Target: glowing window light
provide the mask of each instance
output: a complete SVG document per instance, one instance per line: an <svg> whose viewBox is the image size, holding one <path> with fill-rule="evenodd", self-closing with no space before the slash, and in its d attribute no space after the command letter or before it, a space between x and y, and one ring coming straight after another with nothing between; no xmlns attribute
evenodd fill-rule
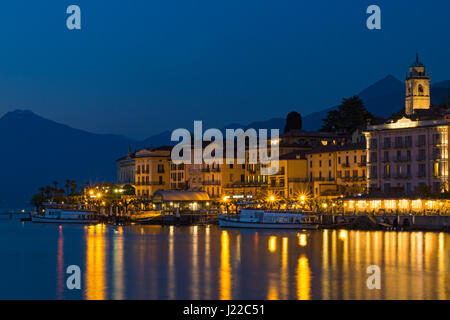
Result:
<svg viewBox="0 0 450 320"><path fill-rule="evenodd" d="M402 209L408 209L409 205L409 200L403 199L401 200L399 200L399 208Z"/></svg>
<svg viewBox="0 0 450 320"><path fill-rule="evenodd" d="M389 209L393 210L396 209L396 201L394 200L384 200L384 205L385 209Z"/></svg>
<svg viewBox="0 0 450 320"><path fill-rule="evenodd" d="M354 200L350 200L348 203L348 207L351 211L352 210L355 208L355 202Z"/></svg>
<svg viewBox="0 0 450 320"><path fill-rule="evenodd" d="M421 210L422 208L422 201L420 200L413 200L411 204L412 208L415 210Z"/></svg>
<svg viewBox="0 0 450 320"><path fill-rule="evenodd" d="M369 204L371 210L373 210L380 209L381 207L381 200L371 200Z"/></svg>
<svg viewBox="0 0 450 320"><path fill-rule="evenodd" d="M367 206L367 204L365 200L359 200L358 202L357 200L356 206L360 209L365 209Z"/></svg>

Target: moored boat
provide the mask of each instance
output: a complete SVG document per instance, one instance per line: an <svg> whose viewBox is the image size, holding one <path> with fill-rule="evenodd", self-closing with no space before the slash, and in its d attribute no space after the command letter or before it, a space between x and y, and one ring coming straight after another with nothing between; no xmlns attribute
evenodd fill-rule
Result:
<svg viewBox="0 0 450 320"><path fill-rule="evenodd" d="M90 210L82 209L83 205L77 205L51 204L47 204L41 212L36 212L31 215L31 221L41 223L67 223L90 224L94 224L99 222L95 215L95 212Z"/></svg>
<svg viewBox="0 0 450 320"><path fill-rule="evenodd" d="M232 215L228 214L222 214L218 216L219 224L222 227L249 228L280 229L317 229L319 225L317 217L312 212L297 210L283 210L261 209L246 209L240 209L240 213Z"/></svg>

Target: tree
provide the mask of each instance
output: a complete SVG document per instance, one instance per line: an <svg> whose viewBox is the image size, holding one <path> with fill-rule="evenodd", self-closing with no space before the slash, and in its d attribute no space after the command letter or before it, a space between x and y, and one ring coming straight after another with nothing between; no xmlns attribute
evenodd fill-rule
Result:
<svg viewBox="0 0 450 320"><path fill-rule="evenodd" d="M324 123L320 131L332 132L342 134L352 134L354 131L364 129L368 123L374 119L374 117L365 107L362 100L357 96L351 96L353 97L343 99L341 104L337 110L332 110L328 112L327 117L323 121Z"/></svg>
<svg viewBox="0 0 450 320"><path fill-rule="evenodd" d="M66 195L69 196L70 192L71 181L72 180L68 179L66 181L66 185L65 183L64 187L66 191Z"/></svg>
<svg viewBox="0 0 450 320"><path fill-rule="evenodd" d="M76 194L77 190L76 191L77 187L77 184L75 180L71 181L71 194L74 195Z"/></svg>
<svg viewBox="0 0 450 320"><path fill-rule="evenodd" d="M287 115L285 128L284 129L284 133L286 133L290 131L291 130L301 130L302 128L302 119L301 114L295 111L292 111Z"/></svg>
<svg viewBox="0 0 450 320"><path fill-rule="evenodd" d="M37 211L39 211L41 207L46 200L45 196L43 192L38 192L40 193L35 194L32 199L31 202L35 207Z"/></svg>

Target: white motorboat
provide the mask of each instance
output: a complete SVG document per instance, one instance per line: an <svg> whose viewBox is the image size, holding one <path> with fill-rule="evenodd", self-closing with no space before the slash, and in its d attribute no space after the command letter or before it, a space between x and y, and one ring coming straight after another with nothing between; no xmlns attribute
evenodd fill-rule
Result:
<svg viewBox="0 0 450 320"><path fill-rule="evenodd" d="M90 224L94 224L99 222L95 215L95 212L90 210L82 209L83 205L76 205L52 204L44 205L44 209L40 212L36 212L31 215L31 222L48 223L67 223Z"/></svg>

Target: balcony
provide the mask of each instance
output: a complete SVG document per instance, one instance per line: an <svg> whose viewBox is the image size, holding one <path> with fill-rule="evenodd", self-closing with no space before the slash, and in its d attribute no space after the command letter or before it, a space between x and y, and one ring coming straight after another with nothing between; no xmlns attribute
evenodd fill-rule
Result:
<svg viewBox="0 0 450 320"><path fill-rule="evenodd" d="M441 154L433 154L432 157L433 160L441 160L442 159Z"/></svg>
<svg viewBox="0 0 450 320"><path fill-rule="evenodd" d="M285 184L283 183L273 183L269 184L269 187L272 188L284 188L285 186Z"/></svg>
<svg viewBox="0 0 450 320"><path fill-rule="evenodd" d="M442 142L440 140L436 140L432 142L432 146L437 147L442 145Z"/></svg>
<svg viewBox="0 0 450 320"><path fill-rule="evenodd" d="M341 165L343 166L341 167L348 168L350 167L350 164L348 163L342 163Z"/></svg>
<svg viewBox="0 0 450 320"><path fill-rule="evenodd" d="M332 178L318 177L313 177L313 179L311 180L316 181L333 181L336 179Z"/></svg>
<svg viewBox="0 0 450 320"><path fill-rule="evenodd" d="M367 165L367 163L365 162L359 162L358 165L360 167L366 167Z"/></svg>
<svg viewBox="0 0 450 320"><path fill-rule="evenodd" d="M308 182L308 179L304 178L288 178L288 182L295 183L304 183Z"/></svg>
<svg viewBox="0 0 450 320"><path fill-rule="evenodd" d="M207 173L214 172L221 172L221 169L218 167L211 168L209 167L205 167L207 168L202 168L198 170L201 172Z"/></svg>
<svg viewBox="0 0 450 320"><path fill-rule="evenodd" d="M364 176L354 176L350 177L343 177L341 178L343 182L356 182L363 181L367 178Z"/></svg>
<svg viewBox="0 0 450 320"><path fill-rule="evenodd" d="M274 175L284 175L285 174L285 170L283 167L282 169L275 173Z"/></svg>
<svg viewBox="0 0 450 320"><path fill-rule="evenodd" d="M426 157L424 156L417 156L416 159L418 161L425 161L426 159Z"/></svg>
<svg viewBox="0 0 450 320"><path fill-rule="evenodd" d="M411 174L397 174L399 175L395 175L394 178L395 179L409 179L411 178Z"/></svg>
<svg viewBox="0 0 450 320"><path fill-rule="evenodd" d="M142 186L157 185L163 185L166 183L163 181L141 181L143 182L138 182L134 185L138 186Z"/></svg>
<svg viewBox="0 0 450 320"><path fill-rule="evenodd" d="M216 180L212 181L210 180L208 181L203 181L202 184L205 185L220 185L221 183L220 181Z"/></svg>
<svg viewBox="0 0 450 320"><path fill-rule="evenodd" d="M411 161L411 159L407 157L397 157L395 158L394 158L393 162L407 162Z"/></svg>
<svg viewBox="0 0 450 320"><path fill-rule="evenodd" d="M391 148L391 144L384 144L383 147L383 149L390 149Z"/></svg>
<svg viewBox="0 0 450 320"><path fill-rule="evenodd" d="M235 182L231 184L228 184L224 187L229 188L239 188L254 187L268 186L267 182L261 182L263 181L258 182L256 181L254 182Z"/></svg>

